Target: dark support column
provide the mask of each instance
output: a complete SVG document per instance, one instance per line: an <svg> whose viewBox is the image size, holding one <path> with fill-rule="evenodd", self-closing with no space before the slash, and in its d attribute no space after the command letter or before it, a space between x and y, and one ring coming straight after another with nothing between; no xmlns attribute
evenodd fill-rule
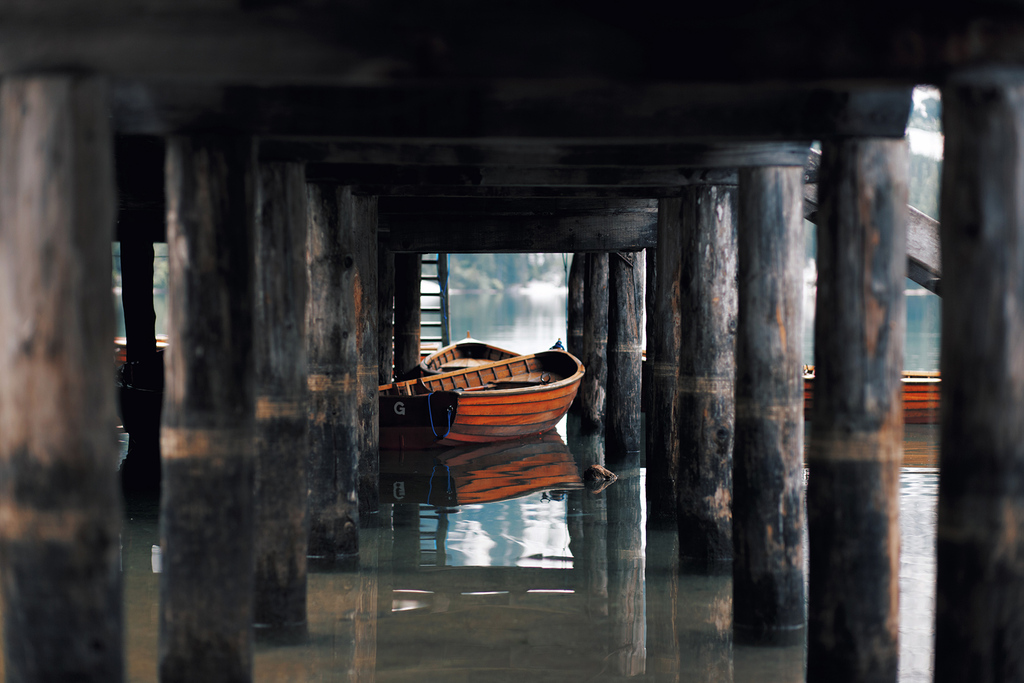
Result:
<svg viewBox="0 0 1024 683"><path fill-rule="evenodd" d="M734 394L737 315L737 258L736 189L724 187L688 188L681 199L666 203L665 226L680 233L673 243L679 260L677 281L662 279L665 287L678 287L679 306L675 312L665 311L661 317L675 315L682 319L678 363L678 430L677 509L681 559L700 572L732 558L732 477L735 404ZM670 254L665 256L665 263L672 263Z"/></svg>
<svg viewBox="0 0 1024 683"><path fill-rule="evenodd" d="M679 445L677 398L681 335L680 280L681 255L679 218L681 214L681 198L659 199L658 218L658 249L648 249L647 287L647 319L646 324L647 354L644 379L644 397L647 411L646 430L647 494L649 524L657 528L675 527L677 513L676 509Z"/></svg>
<svg viewBox="0 0 1024 683"><path fill-rule="evenodd" d="M122 681L124 677L119 559L120 495L117 487L114 396L109 363L114 326L110 280L115 204L111 133L106 91L100 79L72 76L7 76L0 90L0 240L0 372L0 510L0 591L3 607L4 667L7 681Z"/></svg>
<svg viewBox="0 0 1024 683"><path fill-rule="evenodd" d="M253 298L254 146L250 139L211 137L171 137L167 150L167 179L169 264L167 377L161 436L163 475L160 519L162 552L159 676L162 683L209 681L250 681L252 676L253 554L253 419L254 411Z"/></svg>
<svg viewBox="0 0 1024 683"><path fill-rule="evenodd" d="M306 192L304 170L302 164L269 164L260 166L256 226L256 293L254 346L256 373L255 573L254 586L254 622L275 635L303 637L307 630L306 596L307 592L306 550L309 532L307 466L309 445L305 307L308 291L306 264Z"/></svg>
<svg viewBox="0 0 1024 683"><path fill-rule="evenodd" d="M421 310L420 301L421 258L419 254L403 254L395 254L395 279L394 344L395 372L396 377L403 378L413 371L420 361Z"/></svg>
<svg viewBox="0 0 1024 683"><path fill-rule="evenodd" d="M581 411L581 426L584 431L601 432L605 424L607 377L607 351L609 312L609 256L605 253L593 253L587 255L585 279L585 312L582 362L586 369L579 392Z"/></svg>
<svg viewBox="0 0 1024 683"><path fill-rule="evenodd" d="M734 619L737 638L746 642L787 643L803 638L805 609L802 542L803 514L803 402L801 357L803 234L801 167L770 167L740 170L739 189L738 331L737 335L736 408L733 481L734 565Z"/></svg>
<svg viewBox="0 0 1024 683"><path fill-rule="evenodd" d="M307 337L310 434L310 458L308 467L310 518L309 556L333 563L341 557L354 555L358 549L358 469L361 429L359 366L357 283L357 237L353 215L353 199L350 189L327 185L310 184L308 188L308 211L307 260L309 284L309 301L307 305Z"/></svg>
<svg viewBox="0 0 1024 683"><path fill-rule="evenodd" d="M566 350L573 355L582 360L584 356L585 279L587 253L573 253L567 284L567 329ZM570 409L574 413L579 413L581 397L578 393Z"/></svg>
<svg viewBox="0 0 1024 683"><path fill-rule="evenodd" d="M395 355L394 351L395 297L395 254L378 243L378 288L377 292L378 312L378 386L391 383L394 379L394 367Z"/></svg>
<svg viewBox="0 0 1024 683"><path fill-rule="evenodd" d="M644 255L639 251L610 254L609 319L606 444L606 452L610 463L639 457L642 437L641 392L642 350L640 345L644 300Z"/></svg>
<svg viewBox="0 0 1024 683"><path fill-rule="evenodd" d="M808 653L808 679L834 681L896 681L898 673L898 596L899 568L898 485L902 454L903 416L901 376L905 327L906 210L908 166L905 141L876 139L824 142L819 179L817 310L815 320L815 389L807 460L810 471L807 493L810 563Z"/></svg>
<svg viewBox="0 0 1024 683"><path fill-rule="evenodd" d="M977 74L960 77L943 89L943 126L946 137L942 187L941 232L943 259L941 469L938 516L935 681L1018 681L1024 671L1024 650L1020 646L1024 625L1024 535L1020 532L1024 511L1024 230L1024 78L1019 73L1000 77Z"/></svg>
<svg viewBox="0 0 1024 683"><path fill-rule="evenodd" d="M368 515L376 515L379 507L379 464L378 459L379 437L379 403L378 390L379 382L378 341L378 282L377 197L346 196L345 200L354 232L354 255L356 262L354 289L356 316L360 422L358 468L359 483L358 496L361 519L365 522Z"/></svg>

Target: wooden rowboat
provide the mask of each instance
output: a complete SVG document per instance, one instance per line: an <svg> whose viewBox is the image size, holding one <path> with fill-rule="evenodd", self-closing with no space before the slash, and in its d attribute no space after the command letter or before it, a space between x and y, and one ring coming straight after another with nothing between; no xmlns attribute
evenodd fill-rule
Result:
<svg viewBox="0 0 1024 683"><path fill-rule="evenodd" d="M385 449L415 449L515 439L544 432L554 427L571 405L584 374L584 368L578 359L563 350L548 350L533 354L512 357L486 365L380 386L380 448Z"/></svg>
<svg viewBox="0 0 1024 683"><path fill-rule="evenodd" d="M941 381L939 372L923 372L905 371L901 379L903 398L905 424L937 424L939 420L939 412ZM804 401L805 419L810 419L813 400L813 387L814 377L813 368L805 368L804 377Z"/></svg>
<svg viewBox="0 0 1024 683"><path fill-rule="evenodd" d="M419 376L427 376L481 366L520 355L520 354L473 339L467 336L467 338L445 347L423 358L418 367Z"/></svg>
<svg viewBox="0 0 1024 683"><path fill-rule="evenodd" d="M563 491L583 488L583 483L578 468L561 437L556 432L504 442L456 447L437 451L433 457L383 450L380 454L380 501L387 503L423 503L445 507L504 501L544 491Z"/></svg>

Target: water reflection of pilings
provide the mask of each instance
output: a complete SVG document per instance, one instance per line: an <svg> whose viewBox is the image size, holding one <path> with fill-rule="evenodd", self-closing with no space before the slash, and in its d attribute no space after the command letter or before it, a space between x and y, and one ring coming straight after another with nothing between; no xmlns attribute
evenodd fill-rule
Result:
<svg viewBox="0 0 1024 683"><path fill-rule="evenodd" d="M641 533L643 525L641 503L642 491L638 452L634 461L619 468L617 482L603 492L608 500L608 564L611 634L611 659L615 673L625 676L636 676L644 673L646 655L645 644L646 638L644 602L644 552Z"/></svg>

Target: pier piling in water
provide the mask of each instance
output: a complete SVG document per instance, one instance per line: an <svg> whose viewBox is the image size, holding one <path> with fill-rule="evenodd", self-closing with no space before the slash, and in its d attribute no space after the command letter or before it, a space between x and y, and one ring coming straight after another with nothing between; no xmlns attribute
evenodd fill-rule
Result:
<svg viewBox="0 0 1024 683"><path fill-rule="evenodd" d="M639 456L641 444L641 387L642 351L640 346L644 299L644 255L640 252L616 253L609 255L609 338L607 348L608 367L607 390L606 449L611 463L626 458L627 452Z"/></svg>
<svg viewBox="0 0 1024 683"><path fill-rule="evenodd" d="M817 309L815 317L815 385L807 459L808 467L807 502L810 557L808 645L808 679L843 681L896 681L898 673L898 600L899 560L898 491L902 455L903 421L901 376L906 315L904 298L906 258L907 168L906 144L903 140L853 139L824 142L819 180Z"/></svg>
<svg viewBox="0 0 1024 683"><path fill-rule="evenodd" d="M789 643L803 638L804 629L803 476L802 305L803 225L802 169L798 167L742 168L739 175L738 230L738 320L736 354L736 428L733 454L734 626L738 642Z"/></svg>
<svg viewBox="0 0 1024 683"><path fill-rule="evenodd" d="M251 139L220 136L179 136L168 139L166 188L168 207L169 277L167 376L161 435L163 474L160 519L162 557L159 672L162 683L252 679L253 552L253 472L254 370L253 339L255 152Z"/></svg>
<svg viewBox="0 0 1024 683"><path fill-rule="evenodd" d="M579 398L581 409L581 424L584 431L603 432L605 420L608 367L607 358L609 311L609 255L605 253L589 253L586 258L585 287L585 310L583 334L583 356L581 360L586 370L579 389Z"/></svg>
<svg viewBox="0 0 1024 683"><path fill-rule="evenodd" d="M396 377L402 379L415 369L420 361L421 327L421 309L420 298L421 276L421 255L417 253L395 253L394 258L395 279L394 292L394 369Z"/></svg>
<svg viewBox="0 0 1024 683"><path fill-rule="evenodd" d="M256 377L255 558L254 599L254 623L277 635L305 636L307 625L307 566L306 555L309 528L307 467L309 436L305 308L308 291L306 260L306 194L304 170L301 164L262 164L259 173L256 231L256 295L254 337Z"/></svg>
<svg viewBox="0 0 1024 683"><path fill-rule="evenodd" d="M3 666L7 681L53 681L118 682L124 680L122 581L119 565L120 498L116 475L114 390L108 361L114 329L110 282L115 193L108 97L101 78L54 74L6 76L0 86L0 302L0 471L0 570L3 611Z"/></svg>

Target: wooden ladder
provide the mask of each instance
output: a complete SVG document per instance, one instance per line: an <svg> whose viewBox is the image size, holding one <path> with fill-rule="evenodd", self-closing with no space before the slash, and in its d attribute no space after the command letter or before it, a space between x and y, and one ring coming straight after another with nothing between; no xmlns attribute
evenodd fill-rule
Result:
<svg viewBox="0 0 1024 683"><path fill-rule="evenodd" d="M448 255L444 253L422 254L421 259L421 281L420 285L421 299L421 356L451 344L449 320L450 316L448 286Z"/></svg>

